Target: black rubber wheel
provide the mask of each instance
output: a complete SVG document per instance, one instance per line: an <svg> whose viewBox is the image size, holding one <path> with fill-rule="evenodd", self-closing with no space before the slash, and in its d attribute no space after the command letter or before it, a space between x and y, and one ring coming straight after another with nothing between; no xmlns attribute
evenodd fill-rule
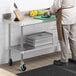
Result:
<svg viewBox="0 0 76 76"><path fill-rule="evenodd" d="M13 64L13 63L12 59L9 59L9 66L12 66Z"/></svg>
<svg viewBox="0 0 76 76"><path fill-rule="evenodd" d="M26 70L26 65L24 64L22 65L21 66L21 70L24 71Z"/></svg>

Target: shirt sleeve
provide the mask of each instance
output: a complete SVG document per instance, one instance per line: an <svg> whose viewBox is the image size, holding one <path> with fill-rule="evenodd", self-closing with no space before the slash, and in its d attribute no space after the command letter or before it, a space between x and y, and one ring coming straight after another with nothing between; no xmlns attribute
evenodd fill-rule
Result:
<svg viewBox="0 0 76 76"><path fill-rule="evenodd" d="M74 7L75 3L75 0L54 0L54 2L50 9L51 13L53 13L57 12L57 10L61 8L65 8Z"/></svg>
<svg viewBox="0 0 76 76"><path fill-rule="evenodd" d="M56 11L62 7L62 0L54 0L53 4L50 9L51 13L53 13L58 12Z"/></svg>

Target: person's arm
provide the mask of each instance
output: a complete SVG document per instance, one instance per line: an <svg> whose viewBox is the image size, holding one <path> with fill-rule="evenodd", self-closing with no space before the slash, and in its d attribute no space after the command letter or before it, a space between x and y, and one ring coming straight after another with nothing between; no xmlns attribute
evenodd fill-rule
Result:
<svg viewBox="0 0 76 76"><path fill-rule="evenodd" d="M61 8L62 4L62 0L54 0L53 4L49 10L44 14L46 14L50 16L51 14L55 13Z"/></svg>
<svg viewBox="0 0 76 76"><path fill-rule="evenodd" d="M49 12L52 13L56 13L62 6L62 0L54 0L53 5L51 7Z"/></svg>

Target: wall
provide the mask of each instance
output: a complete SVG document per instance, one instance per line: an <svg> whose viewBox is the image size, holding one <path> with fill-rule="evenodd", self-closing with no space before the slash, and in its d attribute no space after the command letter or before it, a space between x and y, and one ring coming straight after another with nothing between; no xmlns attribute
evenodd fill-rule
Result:
<svg viewBox="0 0 76 76"><path fill-rule="evenodd" d="M8 0L0 0L0 63L3 63L3 61L6 61L6 57L8 54L5 47L6 43L7 43L6 38L5 31L7 31L7 27L3 25L2 18L2 14L6 12L10 12L9 9L10 11L10 6L9 8L10 4L9 6L11 0L10 1ZM5 45L4 46L4 44L5 44ZM5 56L5 57L4 58L4 56Z"/></svg>
<svg viewBox="0 0 76 76"><path fill-rule="evenodd" d="M13 10L14 8L13 8L13 3L14 3L14 1L16 1L17 4L19 4L19 6L18 6L20 10L24 11L23 10L41 9L41 8L45 8L52 5L52 0L49 0L47 1L47 4L45 3L46 1L44 2L44 0L38 0L38 2L36 2L37 0L0 0L0 64L7 63L8 62L8 25L7 24L4 25L3 21L2 21L2 14L6 13L13 12ZM50 31L50 28L49 28L50 26L49 27L45 25L50 25L50 23L43 24L41 25L40 23L39 25L31 26L31 27L30 26L25 28L24 28L24 34L26 35L27 34L31 33L31 32L34 33L35 32L43 31L46 30L46 31ZM12 38L12 42L11 41L12 45L15 45L18 44L20 42L18 40L20 36L20 27L16 26L15 24L14 26L11 27L13 29L11 29L11 34L12 34L11 37ZM13 53L12 56L14 61L16 61L16 60L20 60L20 55L18 51L15 51L14 49L12 53ZM28 56L31 56L39 53L39 52L36 52L36 53L31 53L26 55L25 53L25 58L28 58ZM33 1L37 4L33 5ZM42 3L42 1L43 1L43 4L39 4L39 3ZM53 25L55 25L55 23L52 23ZM49 4L49 1L50 1L51 4ZM34 7L34 6L37 5L37 7ZM42 7L40 5L43 5ZM33 7L31 8L31 6ZM39 5L40 7L38 7ZM24 2L25 2L25 5ZM38 6L37 3L38 3ZM45 52L45 53L47 53ZM27 55L29 55L27 56ZM40 1L40 2L39 1ZM23 3L23 4L22 3ZM22 5L22 6L21 5ZM50 52L50 51L49 51Z"/></svg>
<svg viewBox="0 0 76 76"><path fill-rule="evenodd" d="M46 1L42 0L30 0L32 1L28 0L13 0L12 5L14 1L18 6L18 7L21 11L26 10L32 10L36 9L49 8L47 7L51 6L51 4L52 0L44 0Z"/></svg>

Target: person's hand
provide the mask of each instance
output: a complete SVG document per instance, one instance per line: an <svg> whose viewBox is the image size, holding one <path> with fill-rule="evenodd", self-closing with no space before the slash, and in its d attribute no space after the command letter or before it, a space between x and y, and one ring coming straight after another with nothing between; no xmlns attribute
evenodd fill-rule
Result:
<svg viewBox="0 0 76 76"><path fill-rule="evenodd" d="M51 11L49 10L45 13L48 14L50 16L51 15Z"/></svg>
<svg viewBox="0 0 76 76"><path fill-rule="evenodd" d="M46 12L41 16L46 18L50 17L51 13L52 12L48 11Z"/></svg>

